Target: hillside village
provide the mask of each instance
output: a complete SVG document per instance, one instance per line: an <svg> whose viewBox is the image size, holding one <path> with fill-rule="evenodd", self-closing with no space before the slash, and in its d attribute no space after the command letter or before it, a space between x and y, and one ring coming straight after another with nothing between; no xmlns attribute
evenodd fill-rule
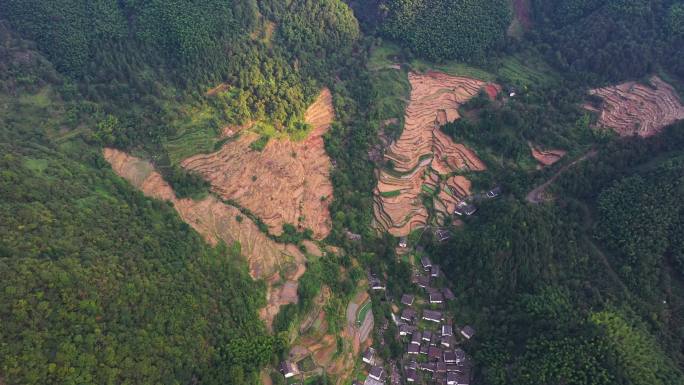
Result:
<svg viewBox="0 0 684 385"><path fill-rule="evenodd" d="M382 280L373 274L369 274L369 289L374 293L388 300L393 309L399 310L392 313L392 319L397 331L394 337L403 345L403 352L399 360L393 360L383 356L373 346L368 346L359 357L362 367L357 380L353 381L353 385L414 384L467 385L471 384L473 362L463 348L463 344L475 337L476 331L471 325L459 325L454 322L454 314L449 305L456 298L453 292L444 283L439 265L433 264L428 256L416 257L417 264L412 273L411 282L416 288L418 294L400 293L388 293ZM300 378L297 364L287 361L281 363L280 371L293 385ZM389 342L382 339L375 344L384 345ZM378 326L386 331L388 324Z"/></svg>

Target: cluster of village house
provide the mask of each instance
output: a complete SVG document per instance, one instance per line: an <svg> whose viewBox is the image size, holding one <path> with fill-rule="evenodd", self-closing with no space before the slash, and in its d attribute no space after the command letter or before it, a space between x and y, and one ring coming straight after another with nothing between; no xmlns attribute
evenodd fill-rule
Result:
<svg viewBox="0 0 684 385"><path fill-rule="evenodd" d="M373 348L369 348L363 353L362 361L370 366L363 385L383 385L389 380L391 385L429 383L443 385L469 385L471 376L471 362L464 350L459 347L460 342L471 339L476 332L471 326L455 327L451 319L443 310L445 303L456 298L449 288L436 288L431 285L441 274L439 266L431 262L429 258L424 256L421 260L422 272L414 272L412 282L424 290L424 298L405 293L401 297L402 310L394 319L398 327L398 338L405 342L405 352L399 362L388 362L389 371L381 362ZM382 289L378 279L373 278L375 289ZM421 309L418 302L426 304L433 309Z"/></svg>
<svg viewBox="0 0 684 385"><path fill-rule="evenodd" d="M430 383L441 385L470 385L472 362L460 346L460 342L472 339L476 331L469 324L459 328L453 324L451 319L444 310L444 304L455 299L453 292L448 287L438 288L431 285L441 274L439 266L432 263L428 257L424 256L420 259L422 270L414 272L411 281L423 290L424 297L410 294L403 294L400 300L402 308L400 313L393 317L399 333L396 337L405 343L405 351L399 362L390 361L385 366L371 346L363 352L362 361L369 366L368 374L362 385L385 385L389 379L390 385ZM299 373L295 364L285 361L280 368L285 377L289 378ZM376 276L370 275L371 290L386 290L384 285ZM422 310L418 302L432 308Z"/></svg>

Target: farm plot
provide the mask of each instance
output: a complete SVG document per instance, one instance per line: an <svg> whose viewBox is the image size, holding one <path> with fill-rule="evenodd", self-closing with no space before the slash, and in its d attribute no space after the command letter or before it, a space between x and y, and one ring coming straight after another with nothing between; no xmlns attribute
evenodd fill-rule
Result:
<svg viewBox="0 0 684 385"><path fill-rule="evenodd" d="M408 76L411 87L410 99L405 111L405 122L404 129L400 136L384 153L385 162L393 166L379 169L378 182L374 196L375 225L379 229L387 231L396 236L408 235L412 230L424 226L428 220L428 213L421 200L420 195L424 190L423 185L428 185L428 191L436 191L438 186L448 194L455 194L449 200L445 195L442 200L448 202L441 205L440 209L447 211L443 217L447 216L452 205L465 197L461 179L448 178L458 171L481 171L486 169L484 164L473 151L462 144L455 143L438 128L442 125L459 118L458 107L477 94L489 84L484 81L437 72L428 72L423 74L411 72Z"/></svg>
<svg viewBox="0 0 684 385"><path fill-rule="evenodd" d="M282 226L288 222L302 230L306 228L311 229L316 239L323 239L331 230L331 221L328 207L333 193L330 178L331 161L324 149L323 136L330 126L334 117L331 92L325 88L306 112L305 121L313 127L307 138L301 141L293 141L289 139L272 139L257 148L252 144L259 141L260 135L244 129L239 137L224 144L222 148L214 153L196 155L181 161L181 167L197 172L210 182L212 191L225 199L235 201L252 212L264 222L272 233L278 235L282 233Z"/></svg>
<svg viewBox="0 0 684 385"><path fill-rule="evenodd" d="M599 113L598 125L615 131L619 136L626 136L637 135L643 137L648 137L659 132L666 126L678 120L684 119L684 109L677 93L672 87L655 75L650 80L650 84L643 84L635 82L628 82L617 85L591 90L590 94L600 97L603 101L602 106L596 108L590 105L584 107Z"/></svg>

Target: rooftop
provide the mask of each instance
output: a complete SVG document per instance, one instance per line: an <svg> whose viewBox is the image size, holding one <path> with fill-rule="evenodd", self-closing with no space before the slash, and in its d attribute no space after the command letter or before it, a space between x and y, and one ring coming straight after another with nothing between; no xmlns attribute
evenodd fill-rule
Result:
<svg viewBox="0 0 684 385"><path fill-rule="evenodd" d="M428 357L431 359L438 360L442 358L442 349L435 347L430 346L428 352Z"/></svg>
<svg viewBox="0 0 684 385"><path fill-rule="evenodd" d="M443 297L441 293L432 293L434 294L430 294L429 299L430 303L442 303L443 301Z"/></svg>
<svg viewBox="0 0 684 385"><path fill-rule="evenodd" d="M499 196L501 194L502 190L499 186L493 188L487 192L487 197L492 198Z"/></svg>
<svg viewBox="0 0 684 385"><path fill-rule="evenodd" d="M469 325L465 325L461 330L461 336L462 334L465 338L469 339L473 337L475 333L475 329L471 326Z"/></svg>
<svg viewBox="0 0 684 385"><path fill-rule="evenodd" d="M444 336L452 336L453 334L453 330L452 326L448 324L443 324L441 330L441 334Z"/></svg>
<svg viewBox="0 0 684 385"><path fill-rule="evenodd" d="M401 318L405 320L409 320L409 321L413 319L417 316L417 314L415 310L410 308L406 308L402 311L401 316Z"/></svg>
<svg viewBox="0 0 684 385"><path fill-rule="evenodd" d="M410 306L412 305L415 297L413 296L415 295L407 294L403 294L401 298L401 303L405 305Z"/></svg>
<svg viewBox="0 0 684 385"><path fill-rule="evenodd" d="M441 321L442 317L442 313L438 311L429 310L425 310L423 314L423 319L434 321Z"/></svg>
<svg viewBox="0 0 684 385"><path fill-rule="evenodd" d="M408 354L418 354L420 349L419 345L411 343L411 344L408 345L408 349L407 350Z"/></svg>
<svg viewBox="0 0 684 385"><path fill-rule="evenodd" d="M373 378L377 380L381 380L383 379L385 374L384 369L383 367L377 366L372 366L369 372L369 377Z"/></svg>
<svg viewBox="0 0 684 385"><path fill-rule="evenodd" d="M416 329L416 327L411 325L405 324L401 324L399 327L399 331L400 335L404 335L413 334L413 333Z"/></svg>

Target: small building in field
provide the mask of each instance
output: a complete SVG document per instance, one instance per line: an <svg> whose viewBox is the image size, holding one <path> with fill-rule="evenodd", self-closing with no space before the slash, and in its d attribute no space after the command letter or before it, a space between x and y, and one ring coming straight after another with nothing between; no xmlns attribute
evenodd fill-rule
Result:
<svg viewBox="0 0 684 385"><path fill-rule="evenodd" d="M385 285L380 279L375 277L371 277L369 281L369 282L371 289L376 290L386 290L386 286Z"/></svg>
<svg viewBox="0 0 684 385"><path fill-rule="evenodd" d="M412 306L413 303L415 298L414 295L408 294L403 294L401 298L401 303L404 305L408 306Z"/></svg>
<svg viewBox="0 0 684 385"><path fill-rule="evenodd" d="M441 328L441 335L445 337L449 337L453 336L453 330L452 326L448 324L444 324Z"/></svg>
<svg viewBox="0 0 684 385"><path fill-rule="evenodd" d="M383 367L379 366L372 366L370 370L368 376L373 379L379 381L384 381L385 376L385 372Z"/></svg>
<svg viewBox="0 0 684 385"><path fill-rule="evenodd" d="M296 364L289 361L282 361L280 367L280 371L284 376L285 378L289 378L299 374L299 371Z"/></svg>
<svg viewBox="0 0 684 385"><path fill-rule="evenodd" d="M500 186L499 188L498 186L490 190L486 193L486 196L491 199L491 198L495 198L501 195L502 190Z"/></svg>
<svg viewBox="0 0 684 385"><path fill-rule="evenodd" d="M433 293L429 295L429 300L430 304L442 304L443 302L443 298L442 294L437 292L438 293Z"/></svg>
<svg viewBox="0 0 684 385"><path fill-rule="evenodd" d="M384 385L384 381L377 380L373 378L369 375L364 382L364 385Z"/></svg>
<svg viewBox="0 0 684 385"><path fill-rule="evenodd" d="M362 356L362 360L366 363L371 365L375 365L375 351L372 347L368 347L364 352Z"/></svg>
<svg viewBox="0 0 684 385"><path fill-rule="evenodd" d="M419 354L420 346L412 343L408 345L407 353L410 355L417 355Z"/></svg>
<svg viewBox="0 0 684 385"><path fill-rule="evenodd" d="M410 308L405 308L402 312L400 318L405 321L410 323L414 321L417 317L417 313L414 309Z"/></svg>
<svg viewBox="0 0 684 385"><path fill-rule="evenodd" d="M406 248L408 245L408 241L406 236L401 236L399 240L399 247L402 248Z"/></svg>
<svg viewBox="0 0 684 385"><path fill-rule="evenodd" d="M439 242L443 242L449 239L450 238L450 234L447 230L441 229L440 229L436 231L435 234L436 237Z"/></svg>
<svg viewBox="0 0 684 385"><path fill-rule="evenodd" d="M475 335L475 330L472 326L468 325L465 325L461 330L461 332L460 332L463 337L469 340L470 339Z"/></svg>
<svg viewBox="0 0 684 385"><path fill-rule="evenodd" d="M447 385L470 385L469 376L467 373L453 372L448 372L447 375Z"/></svg>
<svg viewBox="0 0 684 385"><path fill-rule="evenodd" d="M362 237L361 236L360 234L353 233L348 230L346 230L345 233L346 238L351 241L360 241Z"/></svg>
<svg viewBox="0 0 684 385"><path fill-rule="evenodd" d="M465 353L462 349L458 348L452 351L444 351L443 358L444 358L444 362L448 364L458 364L465 360Z"/></svg>
<svg viewBox="0 0 684 385"><path fill-rule="evenodd" d="M442 349L435 347L430 346L428 350L428 358L432 360L439 361L442 357L443 353Z"/></svg>
<svg viewBox="0 0 684 385"><path fill-rule="evenodd" d="M463 201L459 203L454 211L454 214L460 216L467 215L465 216L470 216L475 213L477 209L475 206L464 201Z"/></svg>
<svg viewBox="0 0 684 385"><path fill-rule="evenodd" d="M447 375L447 385L459 385L458 382L458 378L456 373L454 372L448 372Z"/></svg>
<svg viewBox="0 0 684 385"><path fill-rule="evenodd" d="M428 287L429 287L430 281L429 277L423 276L421 276L423 275L416 277L416 284L420 287L424 289Z"/></svg>
<svg viewBox="0 0 684 385"><path fill-rule="evenodd" d="M410 383L413 383L417 381L417 374L415 369L413 368L409 368L407 369L406 370L406 381Z"/></svg>
<svg viewBox="0 0 684 385"><path fill-rule="evenodd" d="M429 271L432 266L432 263L428 256L422 256L421 259L421 264L423 268L425 271Z"/></svg>
<svg viewBox="0 0 684 385"><path fill-rule="evenodd" d="M411 343L412 344L420 346L422 338L422 333L419 331L417 331L412 334Z"/></svg>
<svg viewBox="0 0 684 385"><path fill-rule="evenodd" d="M425 310L423 313L423 319L428 321L440 323L442 320L442 313L438 311L429 310Z"/></svg>
<svg viewBox="0 0 684 385"><path fill-rule="evenodd" d="M453 337L447 337L442 337L440 341L440 345L445 348L450 348L454 346L455 344Z"/></svg>
<svg viewBox="0 0 684 385"><path fill-rule="evenodd" d="M399 327L399 335L402 336L411 335L416 331L416 327L411 325L405 324L401 324Z"/></svg>

